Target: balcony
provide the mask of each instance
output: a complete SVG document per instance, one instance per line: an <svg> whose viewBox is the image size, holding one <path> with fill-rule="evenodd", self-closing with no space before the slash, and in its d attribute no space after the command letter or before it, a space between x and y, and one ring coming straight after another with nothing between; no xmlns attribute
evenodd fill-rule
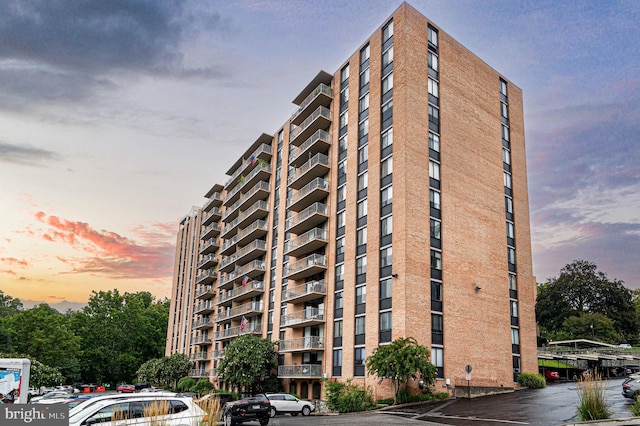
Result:
<svg viewBox="0 0 640 426"><path fill-rule="evenodd" d="M201 239L205 240L218 236L221 231L220 225L218 223L214 222L202 229L200 236Z"/></svg>
<svg viewBox="0 0 640 426"><path fill-rule="evenodd" d="M213 328L214 324L210 319L211 318L204 318L192 322L192 329L200 329Z"/></svg>
<svg viewBox="0 0 640 426"><path fill-rule="evenodd" d="M305 327L323 324L325 323L323 309L308 307L300 311L285 315L281 318L280 325L282 326L296 328Z"/></svg>
<svg viewBox="0 0 640 426"><path fill-rule="evenodd" d="M236 252L236 263L240 265L246 264L248 261L253 260L262 256L266 254L266 241L262 240L254 240L254 241L243 247Z"/></svg>
<svg viewBox="0 0 640 426"><path fill-rule="evenodd" d="M218 283L217 288L222 289L231 289L236 281L237 275L235 272L231 272L222 275L222 280Z"/></svg>
<svg viewBox="0 0 640 426"><path fill-rule="evenodd" d="M287 208L293 211L300 211L314 203L322 200L326 198L329 192L329 188L328 181L322 178L318 177L296 192L287 202Z"/></svg>
<svg viewBox="0 0 640 426"><path fill-rule="evenodd" d="M242 330L240 326L232 327L218 331L213 334L213 340L224 340L231 339L240 335L245 334L255 334L262 335L262 328L261 324L255 324L247 323Z"/></svg>
<svg viewBox="0 0 640 426"><path fill-rule="evenodd" d="M324 222L328 219L328 212L327 205L319 202L316 202L304 210L286 220L285 225L286 231L299 235L303 232Z"/></svg>
<svg viewBox="0 0 640 426"><path fill-rule="evenodd" d="M191 339L191 344L194 345L202 345L211 344L212 342L208 335L201 335L203 334L196 336Z"/></svg>
<svg viewBox="0 0 640 426"><path fill-rule="evenodd" d="M269 206L267 202L263 200L259 200L251 206L246 210L240 213L238 217L238 226L242 228L253 222L258 219L264 219L268 214L269 210Z"/></svg>
<svg viewBox="0 0 640 426"><path fill-rule="evenodd" d="M313 254L302 259L296 261L288 265L284 270L284 278L297 280L323 272L327 270L326 259L324 255L317 254Z"/></svg>
<svg viewBox="0 0 640 426"><path fill-rule="evenodd" d="M300 125L309 114L309 111L313 111L320 106L330 106L333 97L332 88L321 82L300 104L298 109L294 113L291 118L291 122L296 126Z"/></svg>
<svg viewBox="0 0 640 426"><path fill-rule="evenodd" d="M294 303L302 303L322 297L326 295L325 283L324 280L318 280L309 282L287 289L289 290L283 292L282 299L283 302Z"/></svg>
<svg viewBox="0 0 640 426"><path fill-rule="evenodd" d="M319 228L315 228L307 232L286 242L284 246L284 254L298 258L304 255L317 250L322 247L326 246L327 242L327 234L326 230Z"/></svg>
<svg viewBox="0 0 640 426"><path fill-rule="evenodd" d="M208 269L218 264L219 260L216 256L210 254L202 258L198 263L197 268L200 269Z"/></svg>
<svg viewBox="0 0 640 426"><path fill-rule="evenodd" d="M212 300L206 300L208 301L201 302L195 305L194 310L194 314L206 315L212 312L214 312L215 308L214 304L210 301Z"/></svg>
<svg viewBox="0 0 640 426"><path fill-rule="evenodd" d="M195 298L198 299L202 298L203 299L209 299L215 296L215 289L210 285L206 285L202 286L199 286L196 291L194 295Z"/></svg>
<svg viewBox="0 0 640 426"><path fill-rule="evenodd" d="M209 377L212 370L208 369L191 369L189 372L189 376L192 377L196 378L201 377Z"/></svg>
<svg viewBox="0 0 640 426"><path fill-rule="evenodd" d="M219 244L217 243L217 239L213 238L210 239L205 241L203 246L201 247L200 252L201 255L205 255L214 252L219 248Z"/></svg>
<svg viewBox="0 0 640 426"><path fill-rule="evenodd" d="M284 365L278 366L278 377L281 378L323 378L323 372L322 365L312 364L303 364L301 365Z"/></svg>
<svg viewBox="0 0 640 426"><path fill-rule="evenodd" d="M240 206L240 200L238 200L230 206L227 206L224 215L222 216L222 220L227 223L233 221L237 216L239 212L238 210Z"/></svg>
<svg viewBox="0 0 640 426"><path fill-rule="evenodd" d="M224 358L224 349L220 350L213 350L212 353L212 358L215 359L220 359Z"/></svg>
<svg viewBox="0 0 640 426"><path fill-rule="evenodd" d="M267 233L269 228L267 222L263 220L257 220L246 228L245 228L238 232L237 239L237 244L241 246L245 245L254 240L264 237Z"/></svg>
<svg viewBox="0 0 640 426"><path fill-rule="evenodd" d="M229 303L233 301L239 302L262 294L264 293L264 281L250 281L244 286L239 286L225 292L221 292L216 304L221 305Z"/></svg>
<svg viewBox="0 0 640 426"><path fill-rule="evenodd" d="M202 273L196 276L196 284L199 284L204 285L213 283L217 278L217 271L215 270L210 269L210 270L203 271Z"/></svg>
<svg viewBox="0 0 640 426"><path fill-rule="evenodd" d="M222 216L222 213L220 209L216 207L213 207L209 212L205 214L202 220L201 224L205 226L210 225L211 223L219 221Z"/></svg>
<svg viewBox="0 0 640 426"><path fill-rule="evenodd" d="M290 136L290 143L296 146L300 145L318 130L324 130L328 128L331 122L330 110L324 106L320 106L301 123L294 130Z"/></svg>
<svg viewBox="0 0 640 426"><path fill-rule="evenodd" d="M189 359L191 361L201 361L208 360L209 358L209 353L205 351L200 351L202 352L198 352L192 353L190 354Z"/></svg>
<svg viewBox="0 0 640 426"><path fill-rule="evenodd" d="M209 197L208 198L208 202L207 200L202 208L203 212L207 212L212 209L210 208L216 207L220 207L222 204L223 200L221 195L219 192L215 192Z"/></svg>
<svg viewBox="0 0 640 426"><path fill-rule="evenodd" d="M264 162L262 163L258 163L256 167L246 176L242 175L238 178L238 185L234 188L232 192L228 193L224 203L228 206L238 200L242 192L245 188L249 188L262 181L268 181L271 171L271 164Z"/></svg>
<svg viewBox="0 0 640 426"><path fill-rule="evenodd" d="M239 268L236 269L236 281L241 282L245 276L252 279L261 275L265 273L266 267L264 260L255 260L248 263Z"/></svg>
<svg viewBox="0 0 640 426"><path fill-rule="evenodd" d="M318 336L306 336L308 337L294 338L295 339L281 340L279 342L279 353L292 352L304 352L319 351L324 350L323 338Z"/></svg>
<svg viewBox="0 0 640 426"><path fill-rule="evenodd" d="M222 246L221 246L219 254L224 256L229 255L235 251L237 242L237 235L231 239L225 240Z"/></svg>
<svg viewBox="0 0 640 426"><path fill-rule="evenodd" d="M240 209L244 211L257 201L266 199L270 193L270 183L263 181L259 182L251 189L240 198Z"/></svg>
<svg viewBox="0 0 640 426"><path fill-rule="evenodd" d="M238 228L239 219L237 217L236 219L229 223L224 224L221 230L221 238L226 239L232 238L237 232Z"/></svg>
<svg viewBox="0 0 640 426"><path fill-rule="evenodd" d="M237 259L237 257L234 253L234 255L224 257L221 262L219 268L220 271L226 273L233 271L235 268L235 263Z"/></svg>
<svg viewBox="0 0 640 426"><path fill-rule="evenodd" d="M228 192L239 183L239 178L244 174L250 172L251 168L260 163L259 160L270 161L272 157L271 146L267 144L263 143L250 155L244 161L227 181L224 187Z"/></svg>
<svg viewBox="0 0 640 426"><path fill-rule="evenodd" d="M330 169L329 160L325 154L319 153L312 157L292 174L288 178L288 186L298 190L315 178L322 177L328 173Z"/></svg>
<svg viewBox="0 0 640 426"><path fill-rule="evenodd" d="M307 161L310 155L319 152L326 152L329 148L331 144L330 141L330 136L328 132L323 130L318 130L303 143L299 147L295 147L291 153L289 159L289 165L295 167L299 167Z"/></svg>
<svg viewBox="0 0 640 426"><path fill-rule="evenodd" d="M239 318L243 316L247 318L263 314L263 302L251 302L245 304L216 314L214 321L218 322L223 321L235 319Z"/></svg>

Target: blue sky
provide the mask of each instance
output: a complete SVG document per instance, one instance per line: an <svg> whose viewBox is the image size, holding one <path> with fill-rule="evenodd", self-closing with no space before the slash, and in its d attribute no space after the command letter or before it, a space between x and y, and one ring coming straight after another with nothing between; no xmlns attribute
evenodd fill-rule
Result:
<svg viewBox="0 0 640 426"><path fill-rule="evenodd" d="M149 291L162 298L170 292L176 224L195 205L200 205L212 183L225 183L225 171L262 132L274 133L295 110L291 101L320 69L333 73L402 2L398 1L99 1L0 1L0 290L17 298L53 303L62 300L83 302L93 290ZM590 260L611 278L623 280L629 288L640 288L640 58L639 3L635 1L424 1L409 3L524 91L534 274L540 282L557 275L563 266L576 259Z"/></svg>

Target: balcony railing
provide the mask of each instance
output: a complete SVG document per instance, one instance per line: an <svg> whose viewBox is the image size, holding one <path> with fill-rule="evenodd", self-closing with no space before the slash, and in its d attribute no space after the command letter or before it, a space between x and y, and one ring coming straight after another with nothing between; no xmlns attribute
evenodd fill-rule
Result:
<svg viewBox="0 0 640 426"><path fill-rule="evenodd" d="M240 299L244 296L257 292L261 292L264 291L264 281L250 281L246 286L236 287L230 290L225 293L221 293L218 299L218 304L224 303L234 299Z"/></svg>
<svg viewBox="0 0 640 426"><path fill-rule="evenodd" d="M249 159L252 157L256 159L263 157L264 159L264 153L269 159L271 156L271 146L266 144L261 144L238 168L228 180L225 184L225 188L228 192L232 188L238 183L238 179L245 171L248 168L253 164ZM256 160L254 165L258 163Z"/></svg>
<svg viewBox="0 0 640 426"><path fill-rule="evenodd" d="M247 244L250 241L264 235L268 232L269 227L267 221L262 220L258 220L253 223L240 231L237 236L239 245Z"/></svg>
<svg viewBox="0 0 640 426"><path fill-rule="evenodd" d="M238 336L242 334L262 334L262 327L260 323L253 324L248 322L242 329L241 326L232 327L218 331L213 334L213 340L221 340L231 338Z"/></svg>
<svg viewBox="0 0 640 426"><path fill-rule="evenodd" d="M201 234L201 239L207 239L211 237L219 234L221 230L221 228L219 224L215 222L211 224L202 229Z"/></svg>
<svg viewBox="0 0 640 426"><path fill-rule="evenodd" d="M266 269L265 261L261 260L255 260L251 262L236 270L236 277L239 278L241 277L244 278L244 275L248 274L251 272L256 270L264 272Z"/></svg>
<svg viewBox="0 0 640 426"><path fill-rule="evenodd" d="M209 377L212 370L208 369L191 369L189 372L189 376L192 377Z"/></svg>
<svg viewBox="0 0 640 426"><path fill-rule="evenodd" d="M209 283L215 281L216 278L217 280L217 271L215 270L207 270L196 276L196 283L198 284L202 284Z"/></svg>
<svg viewBox="0 0 640 426"><path fill-rule="evenodd" d="M320 190L324 192L328 193L329 188L328 181L320 177L317 177L295 193L287 202L287 207L291 208L302 201L307 196L315 191ZM320 198L320 199L327 195L323 194ZM319 201L319 199L311 201Z"/></svg>
<svg viewBox="0 0 640 426"><path fill-rule="evenodd" d="M237 233L237 227L239 223L239 219L237 218L232 221L232 222L224 224L222 228L221 229L221 237L224 238L230 238L233 234L230 233L235 230Z"/></svg>
<svg viewBox="0 0 640 426"><path fill-rule="evenodd" d="M297 117L317 98L322 95L326 96L329 100L333 97L332 88L323 83L320 83L311 94L308 95L300 104L298 109L292 114L291 119L292 122L295 122Z"/></svg>
<svg viewBox="0 0 640 426"><path fill-rule="evenodd" d="M220 359L224 357L224 354L225 350L223 349L221 350L213 350L212 353L212 358L215 359Z"/></svg>
<svg viewBox="0 0 640 426"><path fill-rule="evenodd" d="M317 298L326 295L325 284L324 280L318 280L309 282L290 288L283 292L282 299L285 302L296 302L298 303Z"/></svg>
<svg viewBox="0 0 640 426"><path fill-rule="evenodd" d="M220 205L222 202L222 198L220 193L216 192L208 199L203 206L202 210L206 212L214 204Z"/></svg>
<svg viewBox="0 0 640 426"><path fill-rule="evenodd" d="M314 177L324 176L330 168L328 156L322 153L318 153L310 158L308 161L298 168L288 178L288 185L295 189L299 188L310 181Z"/></svg>
<svg viewBox="0 0 640 426"><path fill-rule="evenodd" d="M207 301L196 304L194 309L194 313L203 313L201 314L213 312L214 308L213 302L212 304L210 300L207 300Z"/></svg>
<svg viewBox="0 0 640 426"><path fill-rule="evenodd" d="M204 242L204 244L200 249L200 254L207 254L213 251L215 251L215 249L219 247L219 243L218 245L216 238L212 238Z"/></svg>
<svg viewBox="0 0 640 426"><path fill-rule="evenodd" d="M268 203L264 200L259 200L246 210L240 213L237 219L239 226L246 226L247 221L248 222L265 216L269 209Z"/></svg>
<svg viewBox="0 0 640 426"><path fill-rule="evenodd" d="M210 318L204 318L192 322L192 328L198 328L203 326L207 326L211 324L212 324Z"/></svg>
<svg viewBox="0 0 640 426"><path fill-rule="evenodd" d="M279 351L282 352L305 351L311 351L322 350L324 349L323 338L318 336L308 336L304 337L284 340L279 340Z"/></svg>
<svg viewBox="0 0 640 426"><path fill-rule="evenodd" d="M314 134L309 137L305 142L298 147L294 147L289 158L289 164L293 166L300 165L309 159L302 156L315 145L315 150L321 152L326 151L330 145L330 136L328 132L324 130L317 130Z"/></svg>
<svg viewBox="0 0 640 426"><path fill-rule="evenodd" d="M309 226L314 226L325 221L328 216L328 209L326 204L317 202L295 215L287 219L285 223L285 227L287 231L291 231L295 227L310 218L314 216L318 216L316 220Z"/></svg>
<svg viewBox="0 0 640 426"><path fill-rule="evenodd" d="M208 357L209 353L207 352L194 352L196 353L191 353L189 357L189 360L194 361L208 360L210 358Z"/></svg>
<svg viewBox="0 0 640 426"><path fill-rule="evenodd" d="M210 285L206 285L201 288L197 289L194 295L195 298L199 298L204 295L208 294L212 295L214 294L214 290L212 286Z"/></svg>
<svg viewBox="0 0 640 426"><path fill-rule="evenodd" d="M302 135L310 136L308 131L314 123L318 121L320 122L320 126L324 127L329 125L331 121L330 110L323 106L319 106L316 110L297 127L291 134L290 139L290 143L296 144L293 142Z"/></svg>
<svg viewBox="0 0 640 426"><path fill-rule="evenodd" d="M301 365L284 365L278 366L278 377L304 378L309 377L318 378L323 376L323 372L322 365L310 364L303 364Z"/></svg>
<svg viewBox="0 0 640 426"><path fill-rule="evenodd" d="M196 336L191 339L191 344L197 345L198 344L202 344L211 343L211 339L206 335L198 335L200 336Z"/></svg>
<svg viewBox="0 0 640 426"><path fill-rule="evenodd" d="M326 270L326 256L318 254L313 254L290 264L284 269L284 277L291 279L298 279Z"/></svg>
<svg viewBox="0 0 640 426"><path fill-rule="evenodd" d="M219 313L215 315L215 322L222 321L243 315L246 315L253 312L257 312L262 313L263 309L263 305L262 302L251 302Z"/></svg>
<svg viewBox="0 0 640 426"><path fill-rule="evenodd" d="M315 228L293 239L286 242L284 248L284 253L292 256L299 257L304 252L309 253L307 252L315 250L327 244L327 234L326 230L319 228Z"/></svg>
<svg viewBox="0 0 640 426"><path fill-rule="evenodd" d="M220 209L216 207L214 207L203 217L202 222L203 225L208 225L215 220L220 218L222 214Z"/></svg>
<svg viewBox="0 0 640 426"><path fill-rule="evenodd" d="M236 252L236 261L241 264L244 261L251 260L262 255L266 252L266 241L262 240L254 240L254 241L243 247Z"/></svg>
<svg viewBox="0 0 640 426"><path fill-rule="evenodd" d="M310 322L317 323L324 323L324 313L322 309L316 308L307 307L301 311L285 315L281 317L281 326L292 326L305 324Z"/></svg>
<svg viewBox="0 0 640 426"><path fill-rule="evenodd" d="M202 269L206 267L206 266L210 266L215 264L219 261L217 257L211 254L209 254L202 258L198 263L197 267L198 269Z"/></svg>

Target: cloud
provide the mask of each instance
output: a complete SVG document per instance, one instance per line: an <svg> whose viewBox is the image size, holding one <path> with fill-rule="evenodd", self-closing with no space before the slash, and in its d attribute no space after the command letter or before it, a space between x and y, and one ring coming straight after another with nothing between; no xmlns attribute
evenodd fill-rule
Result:
<svg viewBox="0 0 640 426"><path fill-rule="evenodd" d="M26 267L28 266L28 262L24 260L17 259L12 257L2 257L4 258L0 258L0 262L5 263L3 264L8 264L21 267Z"/></svg>
<svg viewBox="0 0 640 426"><path fill-rule="evenodd" d="M39 211L33 215L40 222L49 227L42 234L42 238L47 241L62 243L89 254L89 257L73 258L57 256L58 260L70 266L71 270L63 272L67 274L81 274L88 273L104 276L115 279L132 278L166 278L172 276L174 247L172 241L175 230L164 224L158 224L147 227L140 226L134 229L133 233L141 239L142 244L113 232L104 230L98 231L83 222L71 221Z"/></svg>
<svg viewBox="0 0 640 426"><path fill-rule="evenodd" d="M23 165L36 166L42 166L46 164L46 162L59 160L60 158L58 153L48 150L40 148L23 145L19 145L6 143L0 141L0 162L10 163Z"/></svg>

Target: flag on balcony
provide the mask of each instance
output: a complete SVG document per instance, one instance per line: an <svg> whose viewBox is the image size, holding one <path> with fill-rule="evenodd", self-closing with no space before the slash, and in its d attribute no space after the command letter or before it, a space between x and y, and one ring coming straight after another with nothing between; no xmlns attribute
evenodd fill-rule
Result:
<svg viewBox="0 0 640 426"><path fill-rule="evenodd" d="M257 163L257 159L252 155L249 160L250 160L250 164L253 166Z"/></svg>
<svg viewBox="0 0 640 426"><path fill-rule="evenodd" d="M245 316L242 316L242 318L240 324L240 330L243 331L244 331L245 328L248 322L248 321Z"/></svg>
<svg viewBox="0 0 640 426"><path fill-rule="evenodd" d="M243 278L242 282L242 286L245 287L247 284L249 280L249 278L246 274Z"/></svg>

